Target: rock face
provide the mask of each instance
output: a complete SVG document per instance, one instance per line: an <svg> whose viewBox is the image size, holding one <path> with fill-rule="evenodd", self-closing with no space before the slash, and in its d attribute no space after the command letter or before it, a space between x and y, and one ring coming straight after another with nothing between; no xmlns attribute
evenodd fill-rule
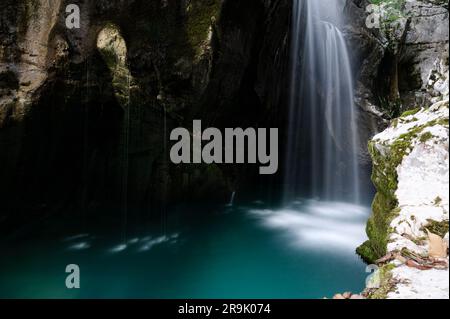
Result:
<svg viewBox="0 0 450 319"><path fill-rule="evenodd" d="M18 220L49 213L63 206L76 210L102 210L116 207L139 211L158 211L161 204L168 201L203 199L225 203L238 184L245 186L246 176L254 179L254 174L248 169L242 174L234 169L215 166L172 166L169 159L168 131L177 126L190 127L193 118L201 119L210 126L223 127L276 125L283 116L283 98L286 85L284 73L288 66L290 1L179 0L81 1L5 0L0 3L0 149L0 200L2 207L0 221L11 215ZM65 7L69 4L80 5L81 24L79 29L68 29L65 24ZM235 116L238 109L241 117Z"/></svg>
<svg viewBox="0 0 450 319"><path fill-rule="evenodd" d="M428 106L448 96L448 46L449 42L448 27L448 5L446 1L416 0L404 1L404 4L393 20L381 12L380 27L367 28L366 21L369 14L366 9L370 2L366 0L347 0L347 12L349 19L349 26L346 31L348 40L354 49L355 68L358 79L356 100L359 106L365 110L387 120L393 119L408 109L413 109L419 106ZM378 128L383 128L383 123L378 121Z"/></svg>
<svg viewBox="0 0 450 319"><path fill-rule="evenodd" d="M401 98L405 105L411 105L428 106L432 103L442 100L443 96L448 96L448 71L449 59L448 55L449 35L449 21L448 2L444 1L407 1L405 7L405 14L410 21L409 26L405 32L404 44L399 61L399 87Z"/></svg>
<svg viewBox="0 0 450 319"><path fill-rule="evenodd" d="M373 172L372 179L377 189L377 193L372 206L372 214L367 225L367 234L370 239L356 250L368 263L380 262L388 256L396 260L383 266L383 286L369 295L384 298L449 298L448 244L444 239L448 238L449 220L449 101L446 99L429 107L406 112L399 118L393 121L389 128L374 137L368 146L373 160ZM417 260L424 263L418 265Z"/></svg>
<svg viewBox="0 0 450 319"><path fill-rule="evenodd" d="M448 117L449 119L448 99L437 103L428 109L408 112L393 122L388 129L374 137L369 145L370 152L373 159L373 172L372 179L377 189L377 193L372 206L373 212L367 226L368 241L357 250L367 261L372 262L390 252L407 248L422 253L426 251L413 240L426 237L425 228L436 223L448 223L449 213L449 169L448 136L449 130Z"/></svg>
<svg viewBox="0 0 450 319"><path fill-rule="evenodd" d="M9 118L21 120L26 112L25 108L31 104L33 94L42 86L48 75L47 59L50 48L51 33L57 22L61 4L60 0L52 2L41 0L22 1L15 7L14 2L8 1L2 4L2 17L5 21L1 35L2 44L0 48L0 77L2 81L0 105L0 128L4 126L5 122ZM10 21L16 17L17 21Z"/></svg>

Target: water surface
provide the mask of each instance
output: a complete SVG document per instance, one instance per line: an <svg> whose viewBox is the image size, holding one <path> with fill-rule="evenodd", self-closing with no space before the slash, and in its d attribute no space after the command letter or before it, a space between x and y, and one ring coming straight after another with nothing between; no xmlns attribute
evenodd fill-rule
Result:
<svg viewBox="0 0 450 319"><path fill-rule="evenodd" d="M259 201L246 206L213 209L183 208L169 213L164 232L152 229L134 234L128 233L125 243L121 234L100 230L87 233L78 232L52 236L54 226L49 225L21 240L2 242L2 261L0 267L0 298L7 298L316 298L331 297L334 293L347 291L360 292L363 288L366 275L364 263L354 253L355 247L365 240L364 227L368 212L367 208L341 203L307 200L294 202L281 209L271 209ZM68 290L65 286L65 269L67 264L78 264L81 270L81 290Z"/></svg>

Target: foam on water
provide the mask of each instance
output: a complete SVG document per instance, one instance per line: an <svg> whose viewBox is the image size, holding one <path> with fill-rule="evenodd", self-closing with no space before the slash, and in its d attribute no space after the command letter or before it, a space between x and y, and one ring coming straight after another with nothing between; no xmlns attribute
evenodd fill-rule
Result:
<svg viewBox="0 0 450 319"><path fill-rule="evenodd" d="M179 237L179 233L173 233L173 234L161 236L154 238L150 236L145 237L144 239L139 242L142 244L138 250L140 252L146 252L150 250L154 247L165 243L176 243Z"/></svg>
<svg viewBox="0 0 450 319"><path fill-rule="evenodd" d="M123 251L127 249L128 247L128 245L124 244L120 244L114 247L109 250L112 253L118 253Z"/></svg>
<svg viewBox="0 0 450 319"><path fill-rule="evenodd" d="M82 242L74 244L69 247L69 250L85 250L91 248L91 244L88 242Z"/></svg>
<svg viewBox="0 0 450 319"><path fill-rule="evenodd" d="M312 200L308 200L303 206L296 205L296 209L291 206L277 210L259 209L253 209L249 210L250 215L258 219L263 227L274 230L279 231L281 235L285 236L289 246L301 249L311 249L323 251L354 254L357 246L366 240L365 223L369 214L369 210L367 207L338 202L323 202Z"/></svg>
<svg viewBox="0 0 450 319"><path fill-rule="evenodd" d="M83 233L85 234L76 234L78 235L69 236L63 239L63 241L67 242L72 241L74 241L80 239L86 238L90 236L91 235L87 234Z"/></svg>

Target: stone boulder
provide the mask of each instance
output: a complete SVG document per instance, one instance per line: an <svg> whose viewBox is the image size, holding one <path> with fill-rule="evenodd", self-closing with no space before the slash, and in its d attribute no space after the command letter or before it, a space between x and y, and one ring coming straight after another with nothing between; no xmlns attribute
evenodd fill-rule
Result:
<svg viewBox="0 0 450 319"><path fill-rule="evenodd" d="M389 252L400 251L405 248L418 254L425 254L427 250L424 239L429 230L443 237L448 232L449 206L449 103L447 99L429 107L406 112L403 116L393 121L389 128L374 137L370 143L369 148L373 161L373 171L372 180L378 191L372 204L372 214L367 225L367 233L369 240L357 249L358 253L368 262L373 262Z"/></svg>

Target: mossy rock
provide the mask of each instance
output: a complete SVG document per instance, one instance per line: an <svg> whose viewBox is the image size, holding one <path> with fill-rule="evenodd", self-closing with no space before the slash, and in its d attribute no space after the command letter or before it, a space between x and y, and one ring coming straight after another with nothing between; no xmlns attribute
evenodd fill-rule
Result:
<svg viewBox="0 0 450 319"><path fill-rule="evenodd" d="M408 110L404 112L401 116L401 117L405 117L417 114L421 109L422 108L415 108L417 109Z"/></svg>
<svg viewBox="0 0 450 319"><path fill-rule="evenodd" d="M410 145L407 140L398 140L390 146L386 146L386 154L382 154L373 141L369 142L369 151L373 160L373 164L372 181L377 189L377 193L372 204L372 214L367 223L366 232L369 238L364 244L357 248L357 252L367 263L372 263L386 254L386 249L389 237L389 225L398 213L397 206L397 200L395 196L395 192L398 184L398 178L396 168L400 164Z"/></svg>
<svg viewBox="0 0 450 319"><path fill-rule="evenodd" d="M449 231L449 220L440 221L440 222L433 220L429 219L427 225L421 228L421 231L425 231L427 230L432 233L438 235L443 238Z"/></svg>
<svg viewBox="0 0 450 319"><path fill-rule="evenodd" d="M373 140L369 142L368 149L373 161L372 181L377 190L372 206L372 214L368 221L366 230L369 240L357 248L357 252L367 263L372 263L386 254L390 235L393 231L390 227L390 223L399 214L398 202L395 195L398 185L397 167L402 163L404 157L409 154L413 147L413 144L417 141L424 143L434 136L428 132L423 132L426 128L438 125L448 126L448 118L442 118L433 120L427 123L413 127L406 133L402 134L392 141L387 141ZM420 110L414 110L405 115L409 116ZM393 122L394 127L402 118Z"/></svg>
<svg viewBox="0 0 450 319"><path fill-rule="evenodd" d="M390 232L389 226L391 222L398 214L397 206L398 202L395 196L395 192L398 186L398 178L396 169L401 163L405 155L409 152L412 140L416 135L412 133L401 136L390 145L380 145L384 149L382 153L376 144L381 143L377 141L369 141L369 152L373 160L373 164L372 181L377 190L372 206L372 214L367 224L366 230L369 240L357 249L357 253L367 262L371 263L385 255L386 253Z"/></svg>
<svg viewBox="0 0 450 319"><path fill-rule="evenodd" d="M431 132L426 132L420 136L420 142L424 143L431 139L432 137L433 139L433 136Z"/></svg>

